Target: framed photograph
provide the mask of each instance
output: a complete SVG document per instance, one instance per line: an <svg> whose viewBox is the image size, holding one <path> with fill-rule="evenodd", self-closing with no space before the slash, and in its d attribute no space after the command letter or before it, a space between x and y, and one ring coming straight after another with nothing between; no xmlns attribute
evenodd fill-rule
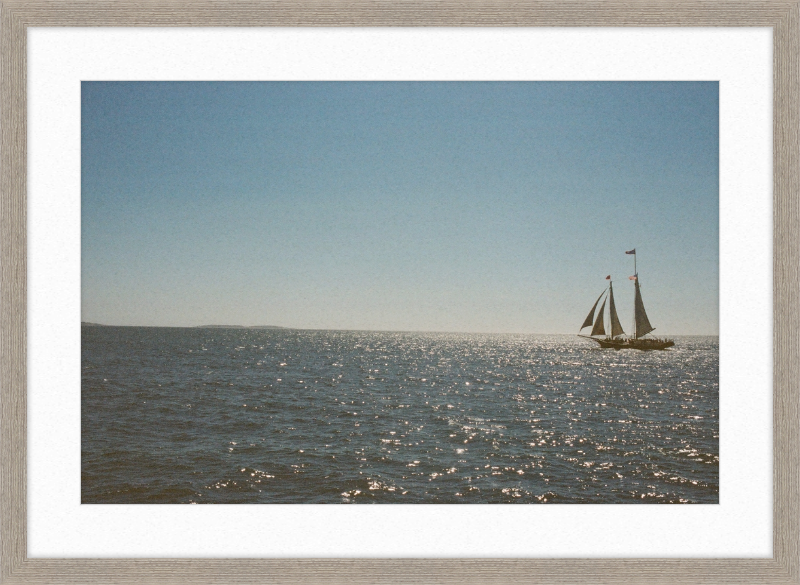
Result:
<svg viewBox="0 0 800 585"><path fill-rule="evenodd" d="M632 4L453 4L167 3L10 3L2 5L2 266L1 582L607 582L798 582L796 385L798 354L798 7L797 3Z"/></svg>

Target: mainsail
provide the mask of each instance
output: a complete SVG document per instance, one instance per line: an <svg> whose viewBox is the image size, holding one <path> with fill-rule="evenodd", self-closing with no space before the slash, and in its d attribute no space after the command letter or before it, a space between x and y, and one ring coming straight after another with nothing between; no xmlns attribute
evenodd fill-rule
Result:
<svg viewBox="0 0 800 585"><path fill-rule="evenodd" d="M590 312L584 322L580 329L581 330L586 327L591 326L594 320L594 316L596 307L600 300L606 292L605 289L598 298L592 307Z"/></svg>
<svg viewBox="0 0 800 585"><path fill-rule="evenodd" d="M599 312L597 319L594 324L593 328L590 334L591 336L598 335L605 335L604 322L604 317L603 319L605 305L606 301L604 300Z"/></svg>
<svg viewBox="0 0 800 585"><path fill-rule="evenodd" d="M619 320L616 310L614 301L613 292L613 288L610 282L609 289L609 307L610 311L611 333L611 337L616 337L616 336L624 334L624 331Z"/></svg>
<svg viewBox="0 0 800 585"><path fill-rule="evenodd" d="M650 323L645 310L641 296L638 275L634 282L635 286L635 338L641 337L654 330Z"/></svg>

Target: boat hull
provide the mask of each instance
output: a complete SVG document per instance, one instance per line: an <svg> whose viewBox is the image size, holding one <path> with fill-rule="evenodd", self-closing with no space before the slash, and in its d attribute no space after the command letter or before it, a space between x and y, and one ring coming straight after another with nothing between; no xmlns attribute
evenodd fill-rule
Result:
<svg viewBox="0 0 800 585"><path fill-rule="evenodd" d="M610 338L597 338L581 336L596 342L602 348L606 348L618 350L625 349L634 349L643 351L664 350L674 346L674 341L669 339L636 339L618 338L614 339Z"/></svg>

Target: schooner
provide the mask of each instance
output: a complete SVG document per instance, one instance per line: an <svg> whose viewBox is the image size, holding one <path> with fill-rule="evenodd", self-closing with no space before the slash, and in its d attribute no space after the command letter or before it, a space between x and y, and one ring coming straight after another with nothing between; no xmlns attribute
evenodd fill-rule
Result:
<svg viewBox="0 0 800 585"><path fill-rule="evenodd" d="M623 337L625 333L618 317L613 294L613 285L610 275L605 278L609 281L608 287L600 294L583 323L580 330L592 326L590 336L578 335L597 342L602 348L652 350L661 350L674 346L674 340L649 337L644 337L656 329L650 323L645 310L641 294L638 273L636 269L636 248L625 253L634 255L634 275L628 278L634 282L635 289L633 335L628 337ZM609 307L609 330L607 333L604 321L606 302ZM595 320L595 312L601 300L603 301Z"/></svg>

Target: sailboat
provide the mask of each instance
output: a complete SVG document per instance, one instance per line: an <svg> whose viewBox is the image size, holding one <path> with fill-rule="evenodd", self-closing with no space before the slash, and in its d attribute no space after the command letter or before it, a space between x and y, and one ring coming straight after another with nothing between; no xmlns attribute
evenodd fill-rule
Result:
<svg viewBox="0 0 800 585"><path fill-rule="evenodd" d="M673 340L661 338L645 337L655 330L650 323L645 310L641 294L634 247L634 249L625 253L634 255L635 265L635 274L629 278L634 282L635 291L634 308L634 332L632 336L624 337L625 333L618 317L613 294L613 285L610 275L605 278L609 281L608 288L603 291L597 299L579 330L592 326L590 336L580 335L578 336L593 340L603 348L651 350L663 350L675 345ZM608 301L609 308L609 321L610 329L607 333L604 322L605 306ZM603 301L595 320L595 312L601 300Z"/></svg>

